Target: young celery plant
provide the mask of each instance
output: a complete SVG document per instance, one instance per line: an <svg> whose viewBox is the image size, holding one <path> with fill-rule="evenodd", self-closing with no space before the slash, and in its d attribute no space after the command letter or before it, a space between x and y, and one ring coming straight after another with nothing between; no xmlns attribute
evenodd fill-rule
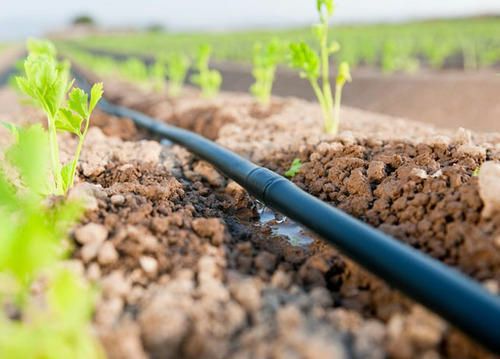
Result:
<svg viewBox="0 0 500 359"><path fill-rule="evenodd" d="M184 54L180 53L173 53L165 58L166 68L166 73L168 81L168 92L171 97L176 97L181 94L185 79L190 66L190 61L188 57Z"/></svg>
<svg viewBox="0 0 500 359"><path fill-rule="evenodd" d="M209 68L209 60L212 52L212 48L206 44L201 46L198 51L196 63L196 69L198 73L192 76L191 77L191 82L199 86L202 90L203 96L207 98L211 98L215 96L219 91L220 87L222 83L222 77L219 71L215 70Z"/></svg>
<svg viewBox="0 0 500 359"><path fill-rule="evenodd" d="M61 260L68 258L68 249L67 234L84 210L78 202L62 201L51 204L41 200L40 192L47 184L47 177L42 175L50 170L49 146L47 132L38 124L27 128L10 127L16 141L5 153L7 161L18 173L22 183L22 187L0 170L0 272L2 279L11 285L0 286L0 295L1 299L12 304L22 314L21 319L12 319L0 311L0 358L30 358L39 357L64 358L68 357L91 358L103 358L103 352L90 330L92 310L95 295L89 291L89 287L81 278L60 266ZM44 279L45 293L39 293L34 299L31 289L33 284L40 278ZM44 305L40 305L40 297L44 294ZM26 345L26 340L30 340L30 346Z"/></svg>
<svg viewBox="0 0 500 359"><path fill-rule="evenodd" d="M32 100L34 104L41 108L47 116L47 122L53 183L49 192L56 195L66 194L69 188L73 185L76 167L89 126L90 116L102 95L102 84L95 84L92 88L89 101L88 95L82 90L78 88L71 89L74 81L69 81L69 62L57 62L55 50L51 42L29 40L28 45L29 54L24 63L24 76L17 76L16 80L18 88ZM77 135L79 140L75 154L70 162L62 167L60 160L57 136L57 131L66 131Z"/></svg>
<svg viewBox="0 0 500 359"><path fill-rule="evenodd" d="M266 106L269 104L277 65L283 60L283 45L276 39L274 39L266 45L268 46L264 46L260 43L256 43L254 46L253 63L253 68L252 73L255 79L255 83L250 88L251 93L252 93L261 105Z"/></svg>
<svg viewBox="0 0 500 359"><path fill-rule="evenodd" d="M316 0L317 10L320 17L320 23L313 27L314 32L319 42L320 50L319 54L304 42L294 43L290 44L290 63L291 67L300 70L301 77L308 79L314 91L322 110L325 132L331 134L337 134L339 126L339 114L341 91L336 91L334 102L329 77L330 73L329 60L330 55L338 51L341 48L337 42L328 43L328 39L329 19L333 16L334 10L334 0ZM349 66L347 62L342 62L339 68L342 68L343 73L338 75L336 88L341 90L346 81L351 81L351 77L349 73ZM319 82L321 77L321 87Z"/></svg>

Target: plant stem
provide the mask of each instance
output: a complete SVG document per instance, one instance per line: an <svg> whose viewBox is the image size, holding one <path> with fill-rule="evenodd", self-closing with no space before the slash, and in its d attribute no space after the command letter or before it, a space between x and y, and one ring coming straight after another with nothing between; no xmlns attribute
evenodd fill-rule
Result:
<svg viewBox="0 0 500 359"><path fill-rule="evenodd" d="M342 92L342 87L344 87L340 84L337 84L335 88L335 101L334 112L334 116L336 120L334 122L334 130L333 128L334 134L338 132L339 125L339 121L338 120L340 117L340 108Z"/></svg>
<svg viewBox="0 0 500 359"><path fill-rule="evenodd" d="M61 168L59 156L59 150L57 136L57 131L55 125L55 119L48 115L48 121L49 143L50 148L51 164L55 185L55 194L59 195L63 194L62 177L61 172Z"/></svg>
<svg viewBox="0 0 500 359"><path fill-rule="evenodd" d="M332 109L325 100L325 96L322 92L320 87L315 79L309 79L312 87L315 93L321 108L324 120L324 128L326 133L331 134L335 132L333 132L334 126L333 128L332 113Z"/></svg>
<svg viewBox="0 0 500 359"><path fill-rule="evenodd" d="M321 57L322 79L323 96L325 104L325 109L329 115L325 119L325 131L328 133L335 134L338 127L338 118L332 114L333 108L333 98L329 78L330 73L329 68L329 59L328 36L328 22L327 18L322 18L323 32L322 32L320 48L321 46Z"/></svg>
<svg viewBox="0 0 500 359"><path fill-rule="evenodd" d="M68 187L68 189L72 187L73 187L75 174L76 174L76 169L80 156L83 146L84 140L87 134L89 127L90 121L90 117L86 119L85 126L83 133L79 135L79 139L78 143L72 163L71 171L70 176L70 183Z"/></svg>

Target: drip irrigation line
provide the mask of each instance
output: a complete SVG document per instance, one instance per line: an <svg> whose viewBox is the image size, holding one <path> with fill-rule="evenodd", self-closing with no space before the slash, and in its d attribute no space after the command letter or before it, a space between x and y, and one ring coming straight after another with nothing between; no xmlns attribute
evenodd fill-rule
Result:
<svg viewBox="0 0 500 359"><path fill-rule="evenodd" d="M165 138L186 148L199 157L209 162L230 178L234 180L260 201L311 230L356 262L388 283L441 316L491 350L500 354L500 299L490 294L479 284L456 270L354 218L300 189L288 180L266 168L258 166L236 154L193 132L168 125L146 115L122 106L118 106L104 100L99 104L102 110L112 115L129 118L137 125L160 137Z"/></svg>

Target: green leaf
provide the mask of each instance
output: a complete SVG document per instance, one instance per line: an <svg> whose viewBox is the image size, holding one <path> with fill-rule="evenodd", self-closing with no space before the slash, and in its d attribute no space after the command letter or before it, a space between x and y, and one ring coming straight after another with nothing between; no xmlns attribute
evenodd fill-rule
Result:
<svg viewBox="0 0 500 359"><path fill-rule="evenodd" d="M1 207L13 208L18 202L16 195L15 190L13 186L7 179L4 174L0 168L0 219L5 219L6 217L1 212ZM2 233L2 229L7 228L2 226L0 221L0 234ZM1 238L0 241L1 243Z"/></svg>
<svg viewBox="0 0 500 359"><path fill-rule="evenodd" d="M328 16L332 16L335 8L335 5L333 0L318 0L316 1L317 7L317 11L320 13L324 12L323 11L325 8L328 15Z"/></svg>
<svg viewBox="0 0 500 359"><path fill-rule="evenodd" d="M24 185L33 192L39 194L47 194L49 190L48 180L50 171L48 135L41 125L34 125L29 128L18 128L18 140L7 150L6 155L8 160L19 172L21 178Z"/></svg>
<svg viewBox="0 0 500 359"><path fill-rule="evenodd" d="M318 54L307 44L304 42L290 44L290 66L297 69L301 70L301 76L313 80L319 78L320 66L320 62Z"/></svg>
<svg viewBox="0 0 500 359"><path fill-rule="evenodd" d="M330 47L328 48L328 52L331 54L338 52L340 49L340 44L338 42L334 41L330 44Z"/></svg>
<svg viewBox="0 0 500 359"><path fill-rule="evenodd" d="M74 161L70 161L70 162L64 165L61 170L61 175L63 183L63 191L66 193L72 183L72 170L74 163Z"/></svg>
<svg viewBox="0 0 500 359"><path fill-rule="evenodd" d="M348 63L344 61L339 66L336 82L337 85L342 86L347 82L351 82L352 78L350 72L350 68Z"/></svg>
<svg viewBox="0 0 500 359"><path fill-rule="evenodd" d="M291 178L295 176L300 170L302 166L302 164L299 158L295 158L292 162L292 163L288 171L285 172L285 176Z"/></svg>
<svg viewBox="0 0 500 359"><path fill-rule="evenodd" d="M69 62L58 63L56 59L45 54L32 53L28 57L24 63L24 68L25 76L16 79L19 89L32 99L47 115L50 118L54 118L58 110L64 101L69 83Z"/></svg>
<svg viewBox="0 0 500 359"><path fill-rule="evenodd" d="M34 39L28 39L27 43L27 47L30 54L43 55L51 57L55 57L56 55L56 51L55 47L50 41Z"/></svg>
<svg viewBox="0 0 500 359"><path fill-rule="evenodd" d="M73 88L69 94L68 99L68 108L80 115L84 119L89 118L88 101L88 96L82 89L78 88Z"/></svg>
<svg viewBox="0 0 500 359"><path fill-rule="evenodd" d="M84 119L78 114L73 112L69 109L65 108L61 108L57 114L55 121L56 128L61 131L66 131L75 134L79 136L81 135L81 125Z"/></svg>
<svg viewBox="0 0 500 359"><path fill-rule="evenodd" d="M80 329L82 325L88 323L91 318L93 307L94 295L83 281L73 273L68 270L61 270L56 276L51 283L49 290L47 294L49 306L57 315L62 324L68 328Z"/></svg>
<svg viewBox="0 0 500 359"><path fill-rule="evenodd" d="M89 109L89 114L92 113L100 99L102 98L103 92L103 83L97 83L92 86L91 91Z"/></svg>

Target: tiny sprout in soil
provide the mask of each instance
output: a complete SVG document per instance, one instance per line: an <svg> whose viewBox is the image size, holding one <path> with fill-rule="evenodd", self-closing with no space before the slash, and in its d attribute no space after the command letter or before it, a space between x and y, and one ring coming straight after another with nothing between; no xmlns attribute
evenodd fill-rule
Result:
<svg viewBox="0 0 500 359"><path fill-rule="evenodd" d="M164 59L166 66L166 75L168 82L168 92L171 97L176 97L181 94L184 83L187 73L189 69L190 63L189 57L181 53L175 53L168 56Z"/></svg>
<svg viewBox="0 0 500 359"><path fill-rule="evenodd" d="M285 176L291 178L295 177L300 170L302 166L302 164L299 158L295 158L292 163L289 169L285 172Z"/></svg>
<svg viewBox="0 0 500 359"><path fill-rule="evenodd" d="M198 50L195 66L197 73L191 76L191 82L197 85L201 88L203 96L207 98L211 98L217 95L219 91L220 87L222 83L222 77L219 71L215 70L209 68L209 63L210 57L212 53L212 48L208 45L202 45Z"/></svg>
<svg viewBox="0 0 500 359"><path fill-rule="evenodd" d="M255 83L251 86L250 91L262 105L268 105L270 101L273 84L277 65L283 60L284 54L284 46L276 39L274 39L265 46L260 43L256 43L254 47L253 62L253 67L252 74L255 79Z"/></svg>

